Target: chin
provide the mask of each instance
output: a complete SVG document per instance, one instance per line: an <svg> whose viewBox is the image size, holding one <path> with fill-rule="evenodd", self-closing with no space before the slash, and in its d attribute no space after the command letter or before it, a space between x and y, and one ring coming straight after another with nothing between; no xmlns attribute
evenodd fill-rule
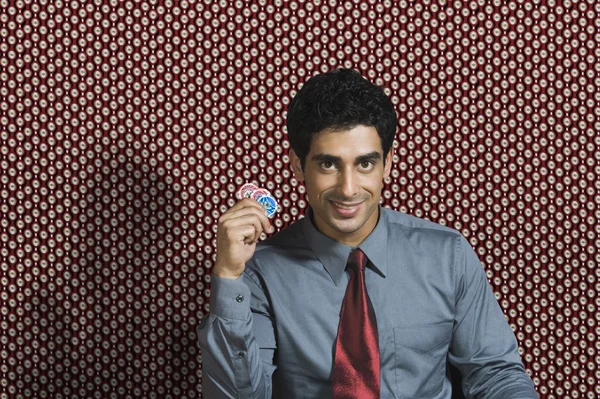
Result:
<svg viewBox="0 0 600 399"><path fill-rule="evenodd" d="M350 234L355 232L359 230L366 223L366 219L360 216L362 215L358 215L353 218L349 219L338 219L331 217L328 218L328 223L332 228L340 233L345 234Z"/></svg>

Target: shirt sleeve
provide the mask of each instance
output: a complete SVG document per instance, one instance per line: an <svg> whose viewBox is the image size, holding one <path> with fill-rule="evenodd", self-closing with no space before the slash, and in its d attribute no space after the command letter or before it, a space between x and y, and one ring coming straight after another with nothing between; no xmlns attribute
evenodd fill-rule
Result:
<svg viewBox="0 0 600 399"><path fill-rule="evenodd" d="M211 283L210 313L201 321L198 330L199 342L202 353L202 386L203 398L272 398L272 375L276 368L273 363L273 355L276 348L273 325L266 296L253 273L248 271L235 280L212 276Z"/></svg>
<svg viewBox="0 0 600 399"><path fill-rule="evenodd" d="M459 240L455 266L456 270L456 312L453 337L448 358L450 362L460 370L463 378L462 386L465 394L468 398L504 399L537 399L538 397L531 379L526 372L518 352L518 345L513 332L506 320L489 284L479 259L465 238L461 236Z"/></svg>

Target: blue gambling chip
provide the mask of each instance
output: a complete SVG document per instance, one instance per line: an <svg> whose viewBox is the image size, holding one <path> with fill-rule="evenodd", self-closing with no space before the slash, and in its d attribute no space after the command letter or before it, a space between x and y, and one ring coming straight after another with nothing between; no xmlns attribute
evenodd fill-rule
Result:
<svg viewBox="0 0 600 399"><path fill-rule="evenodd" d="M269 218L274 217L272 216L276 213L278 204L274 197L270 195L261 195L256 198L256 201L260 203L265 209Z"/></svg>

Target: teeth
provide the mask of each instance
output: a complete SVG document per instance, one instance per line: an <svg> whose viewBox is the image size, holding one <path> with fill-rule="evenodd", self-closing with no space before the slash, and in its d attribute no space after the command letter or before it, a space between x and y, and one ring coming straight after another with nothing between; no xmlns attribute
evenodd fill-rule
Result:
<svg viewBox="0 0 600 399"><path fill-rule="evenodd" d="M343 205L336 202L331 201L338 207L344 209L353 209L358 205L351 206Z"/></svg>

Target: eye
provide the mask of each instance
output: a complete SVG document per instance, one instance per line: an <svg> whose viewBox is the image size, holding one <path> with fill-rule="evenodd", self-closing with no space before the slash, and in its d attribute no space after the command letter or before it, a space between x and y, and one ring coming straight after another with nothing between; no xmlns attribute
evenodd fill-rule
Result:
<svg viewBox="0 0 600 399"><path fill-rule="evenodd" d="M375 163L371 161L362 161L360 165L362 169L371 169Z"/></svg>
<svg viewBox="0 0 600 399"><path fill-rule="evenodd" d="M325 161L321 163L321 167L324 169L329 169L333 167L334 166L333 162L329 161Z"/></svg>

